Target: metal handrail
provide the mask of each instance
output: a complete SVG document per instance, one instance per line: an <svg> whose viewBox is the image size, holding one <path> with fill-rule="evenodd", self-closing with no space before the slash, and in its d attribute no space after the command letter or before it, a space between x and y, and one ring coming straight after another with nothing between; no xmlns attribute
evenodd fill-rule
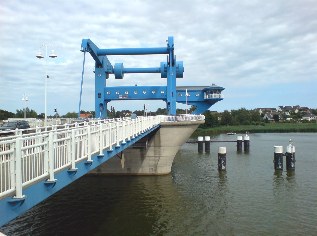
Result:
<svg viewBox="0 0 317 236"><path fill-rule="evenodd" d="M98 154L102 154L104 150L112 150L112 148L132 139L163 122L197 121L205 118L201 115L182 115L178 116L158 116L138 117L135 119L125 118L102 120L95 120L78 124L67 124L60 126L53 126L49 127L45 130L38 128L31 133L22 134L20 131L11 136L0 138L0 198L9 195L15 194L15 198L23 198L22 188L26 186L34 183L41 179L45 179L48 181L55 181L55 176L57 172L65 168L72 169L76 169L76 163L84 160L91 161L92 155Z"/></svg>

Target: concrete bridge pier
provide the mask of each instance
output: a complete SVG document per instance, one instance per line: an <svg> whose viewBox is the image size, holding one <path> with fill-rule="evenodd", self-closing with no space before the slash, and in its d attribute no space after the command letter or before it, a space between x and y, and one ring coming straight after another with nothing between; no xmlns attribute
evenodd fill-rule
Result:
<svg viewBox="0 0 317 236"><path fill-rule="evenodd" d="M103 174L126 175L161 175L170 174L172 165L175 156L180 148L197 128L200 124L204 123L204 120L201 121L192 121L162 122L160 129L150 134L142 139L131 147L125 150L119 155L110 159L102 165L91 171L90 174Z"/></svg>

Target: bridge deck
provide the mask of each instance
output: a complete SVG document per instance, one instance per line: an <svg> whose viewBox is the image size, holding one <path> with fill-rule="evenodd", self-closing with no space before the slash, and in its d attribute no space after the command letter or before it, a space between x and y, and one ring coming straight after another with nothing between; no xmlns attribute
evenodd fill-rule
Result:
<svg viewBox="0 0 317 236"><path fill-rule="evenodd" d="M122 151L153 131L159 128L161 122L176 122L186 120L190 120L205 119L201 116L188 115L179 117L163 116L130 118L106 120L97 120L80 124L67 125L61 126L53 126L50 131L42 131L38 129L31 133L16 135L0 138L0 226L8 222L82 176Z"/></svg>

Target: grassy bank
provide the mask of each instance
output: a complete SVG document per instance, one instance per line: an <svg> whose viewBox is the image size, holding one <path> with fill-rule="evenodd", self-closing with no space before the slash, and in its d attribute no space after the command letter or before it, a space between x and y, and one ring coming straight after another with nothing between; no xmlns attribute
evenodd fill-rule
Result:
<svg viewBox="0 0 317 236"><path fill-rule="evenodd" d="M199 136L216 134L232 132L239 133L243 133L247 132L252 133L275 133L298 132L317 132L317 123L266 123L263 125L250 125L228 126L222 126L211 128L199 128L194 132L192 136L195 137Z"/></svg>

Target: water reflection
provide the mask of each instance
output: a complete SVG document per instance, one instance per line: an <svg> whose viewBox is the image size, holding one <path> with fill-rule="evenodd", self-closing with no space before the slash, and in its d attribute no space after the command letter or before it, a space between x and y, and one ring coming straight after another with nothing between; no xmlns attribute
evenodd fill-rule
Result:
<svg viewBox="0 0 317 236"><path fill-rule="evenodd" d="M171 175L146 177L131 176L103 177L84 177L36 207L23 216L0 229L0 231L8 235L257 235L314 235L317 231L317 198L316 175L317 163L316 134L298 134L292 136L292 140L304 140L295 142L298 148L298 157L306 157L298 160L296 171L273 171L272 154L267 152L276 144L289 139L289 134L257 134L251 136L252 152L236 154L236 147L231 143L227 145L227 170L219 172L217 168L217 143L211 144L211 154L197 154L197 144L185 144L175 159ZM223 135L220 140L228 137Z"/></svg>
<svg viewBox="0 0 317 236"><path fill-rule="evenodd" d="M286 174L288 178L286 179L290 180L295 179L295 171L293 170L287 171L287 174Z"/></svg>

